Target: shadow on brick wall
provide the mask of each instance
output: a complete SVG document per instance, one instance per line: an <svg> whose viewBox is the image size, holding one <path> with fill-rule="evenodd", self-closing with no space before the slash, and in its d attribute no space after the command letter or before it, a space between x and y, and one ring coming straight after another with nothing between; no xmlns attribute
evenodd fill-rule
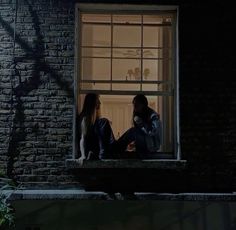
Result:
<svg viewBox="0 0 236 230"><path fill-rule="evenodd" d="M69 97L73 97L73 90L70 85L70 83L61 80L62 76L57 73L45 60L44 50L44 38L41 33L40 28L40 22L37 13L33 8L31 4L27 0L26 2L28 5L31 18L33 23L33 27L35 31L37 39L33 43L33 48L17 34L14 28L0 16L0 23L10 37L24 50L26 54L21 57L13 57L13 77L18 79L18 86L12 88L12 97L11 102L14 110L13 115L14 113L13 123L11 128L10 139L8 149L7 174L10 178L14 179L14 164L17 160L20 154L19 145L20 142L25 141L26 134L24 125L25 119L24 102L21 98L27 96L31 92L39 87L42 82L40 78L40 72L49 73L51 77L55 79L60 88L66 92ZM21 74L18 68L18 63L26 60L29 61L33 61L33 70L32 75L28 78L22 81ZM37 132L37 126L33 127L33 132ZM17 10L17 4L16 6L16 12Z"/></svg>

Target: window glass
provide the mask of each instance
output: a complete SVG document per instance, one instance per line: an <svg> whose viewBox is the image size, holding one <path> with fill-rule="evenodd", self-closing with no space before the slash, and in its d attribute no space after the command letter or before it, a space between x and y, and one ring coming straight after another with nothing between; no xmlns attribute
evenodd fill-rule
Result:
<svg viewBox="0 0 236 230"><path fill-rule="evenodd" d="M81 56L79 72L78 100L80 111L84 96L86 93L95 91L100 94L102 116L107 117L112 125L112 128L116 137L121 136L128 129L132 126L132 118L133 110L132 99L137 93L142 92L147 96L149 106L159 113L162 124L162 143L160 152L174 152L175 114L174 96L175 84L175 60L173 56L175 52L174 41L174 14L160 10L159 12L147 14L114 14L111 12L98 14L86 13L81 13L81 31L80 52Z"/></svg>

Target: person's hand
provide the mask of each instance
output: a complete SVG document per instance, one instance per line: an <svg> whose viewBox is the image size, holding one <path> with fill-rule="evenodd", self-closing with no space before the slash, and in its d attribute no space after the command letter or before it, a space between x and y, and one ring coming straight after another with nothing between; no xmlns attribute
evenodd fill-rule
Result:
<svg viewBox="0 0 236 230"><path fill-rule="evenodd" d="M141 117L140 119L140 117L136 115L135 117L134 115L134 120L135 124L139 127L142 127L143 125L143 121Z"/></svg>
<svg viewBox="0 0 236 230"><path fill-rule="evenodd" d="M78 160L80 165L82 166L84 161L86 158L87 157L81 156Z"/></svg>
<svg viewBox="0 0 236 230"><path fill-rule="evenodd" d="M136 148L135 147L135 141L134 141L130 143L129 143L127 147L126 151L130 152L134 152Z"/></svg>

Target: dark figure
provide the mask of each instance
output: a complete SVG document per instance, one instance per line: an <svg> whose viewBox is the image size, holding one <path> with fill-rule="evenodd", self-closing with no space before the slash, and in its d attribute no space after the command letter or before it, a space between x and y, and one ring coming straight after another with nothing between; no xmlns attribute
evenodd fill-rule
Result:
<svg viewBox="0 0 236 230"><path fill-rule="evenodd" d="M134 157L142 158L146 158L160 149L161 139L161 125L160 118L159 114L149 107L147 99L143 94L139 94L134 97L133 102L133 127L128 130L121 136L117 142L121 152L124 152L130 144L135 144L135 151L137 155Z"/></svg>
<svg viewBox="0 0 236 230"><path fill-rule="evenodd" d="M80 145L80 151L81 155L79 159L81 165L85 159L101 159L108 158L111 151L112 146L115 141L115 139L108 119L104 118L100 118L100 105L101 103L99 99L99 95L92 93L90 93L85 96L85 98L83 106L82 111L79 115L77 122L78 125Z"/></svg>

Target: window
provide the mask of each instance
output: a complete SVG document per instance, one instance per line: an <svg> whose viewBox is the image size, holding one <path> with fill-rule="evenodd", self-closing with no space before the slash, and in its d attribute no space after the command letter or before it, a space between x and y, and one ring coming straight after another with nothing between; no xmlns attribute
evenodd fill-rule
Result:
<svg viewBox="0 0 236 230"><path fill-rule="evenodd" d="M76 50L77 58L77 85L76 89L77 97L76 104L79 113L85 94L92 92L100 94L102 105L102 115L108 118L111 122L114 133L117 138L123 134L127 129L131 127L132 113L132 98L138 93L143 92L147 97L149 102L149 106L159 113L162 121L162 143L161 148L157 154L157 158L179 158L178 97L177 45L177 7L171 7L157 6L157 7L122 5L119 10L118 5L108 5L88 7L82 4L78 6Z"/></svg>

